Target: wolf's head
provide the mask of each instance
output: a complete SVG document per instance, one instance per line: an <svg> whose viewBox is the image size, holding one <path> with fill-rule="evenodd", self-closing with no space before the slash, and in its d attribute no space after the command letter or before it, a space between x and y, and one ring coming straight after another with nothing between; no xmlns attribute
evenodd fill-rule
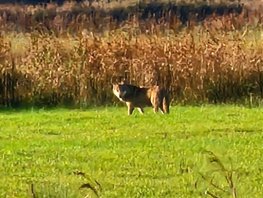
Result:
<svg viewBox="0 0 263 198"><path fill-rule="evenodd" d="M124 103L125 97L126 96L128 91L128 87L124 84L123 83L121 84L113 84L113 91L114 95L118 97L120 101L123 101Z"/></svg>

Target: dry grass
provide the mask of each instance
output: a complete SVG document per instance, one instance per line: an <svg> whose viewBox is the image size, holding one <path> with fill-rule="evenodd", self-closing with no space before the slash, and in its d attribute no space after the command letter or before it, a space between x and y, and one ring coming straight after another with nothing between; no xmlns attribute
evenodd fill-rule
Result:
<svg viewBox="0 0 263 198"><path fill-rule="evenodd" d="M0 37L0 103L7 106L27 103L38 105L49 105L68 104L73 105L104 104L111 103L113 97L111 91L110 80L124 78L131 83L139 85L148 85L159 84L170 88L174 101L183 103L198 102L219 102L236 101L251 97L263 97L263 53L262 16L257 11L252 13L244 12L239 15L231 14L220 16L212 15L204 20L201 24L194 19L187 22L187 26L182 26L177 16L164 14L160 19L150 17L145 20L139 20L139 16L134 15L119 26L115 26L115 22L100 17L96 22L103 21L108 27L103 26L104 31L98 31L94 32L86 29L84 25L85 20L81 20L82 14L77 18L60 18L62 33L58 33L59 25L33 24L27 25L24 21L20 23L29 29L36 27L28 33L3 33ZM1 27L12 26L11 22L5 21ZM46 23L51 24L56 20L46 20ZM90 22L94 20L86 19ZM74 34L69 33L74 30Z"/></svg>
<svg viewBox="0 0 263 198"><path fill-rule="evenodd" d="M84 27L90 31L98 32L115 29L123 26L127 20L132 20L134 17L140 19L155 19L159 23L165 22L167 25L176 21L186 24L187 20L201 21L212 13L214 12L220 15L230 13L240 13L242 6L235 1L214 1L207 1L207 3L198 0L192 1L177 1L175 3L164 1L139 1L110 1L110 3L106 3L103 1L93 2L90 7L89 1L84 1L81 3L77 3L73 1L67 2L60 6L55 3L49 3L44 5L28 5L8 4L0 5L0 28L2 31L29 32L36 30L40 32L52 32L58 35L64 34L66 32L73 33L81 31ZM244 6L244 10L249 11L250 9Z"/></svg>

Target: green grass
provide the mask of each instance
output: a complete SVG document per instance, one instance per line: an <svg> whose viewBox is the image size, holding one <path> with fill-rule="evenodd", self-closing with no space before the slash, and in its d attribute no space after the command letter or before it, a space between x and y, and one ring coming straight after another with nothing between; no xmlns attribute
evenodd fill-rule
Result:
<svg viewBox="0 0 263 198"><path fill-rule="evenodd" d="M91 188L79 188L84 184L89 184L96 189L100 197L211 197L210 193L219 197L231 197L231 188L225 179L230 175L236 189L237 197L263 197L263 124L263 111L259 108L248 108L233 106L205 106L203 107L172 107L170 115L153 114L151 109L146 109L145 115L141 115L137 112L128 118L125 107L113 107L83 110L58 109L54 110L39 110L1 111L0 116L0 197L29 197L33 194L37 197L84 197L88 195L92 197L97 197ZM212 151L219 159L209 154L204 151ZM85 172L86 177L80 175ZM224 167L220 166L221 162Z"/></svg>

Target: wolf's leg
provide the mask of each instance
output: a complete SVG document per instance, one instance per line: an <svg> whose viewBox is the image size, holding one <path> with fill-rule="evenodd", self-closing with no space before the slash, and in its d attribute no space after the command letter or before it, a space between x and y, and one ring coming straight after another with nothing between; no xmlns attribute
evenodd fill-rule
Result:
<svg viewBox="0 0 263 198"><path fill-rule="evenodd" d="M128 115L131 115L133 112L134 108L132 104L130 103L126 103L128 108Z"/></svg>
<svg viewBox="0 0 263 198"><path fill-rule="evenodd" d="M169 104L170 106L169 102L170 103L169 99L169 95L166 95L163 99L162 105L164 112L165 113L169 114Z"/></svg>
<svg viewBox="0 0 263 198"><path fill-rule="evenodd" d="M155 104L153 106L154 113L157 113L158 111L158 106L159 105Z"/></svg>
<svg viewBox="0 0 263 198"><path fill-rule="evenodd" d="M134 107L128 107L128 115L131 115L133 113L134 109Z"/></svg>
<svg viewBox="0 0 263 198"><path fill-rule="evenodd" d="M158 111L158 107L159 109L158 105L158 101L154 96L153 98L152 96L151 101L153 108L154 113L157 113Z"/></svg>
<svg viewBox="0 0 263 198"><path fill-rule="evenodd" d="M161 111L162 114L166 113L165 112L163 107L161 103L159 106L159 107Z"/></svg>
<svg viewBox="0 0 263 198"><path fill-rule="evenodd" d="M138 107L139 112L142 114L144 114L144 111L142 107Z"/></svg>

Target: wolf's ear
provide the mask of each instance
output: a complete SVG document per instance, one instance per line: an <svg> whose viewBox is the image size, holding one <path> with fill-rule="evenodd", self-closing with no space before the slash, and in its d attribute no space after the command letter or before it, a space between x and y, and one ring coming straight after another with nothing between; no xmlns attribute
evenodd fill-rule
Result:
<svg viewBox="0 0 263 198"><path fill-rule="evenodd" d="M118 83L112 83L112 88L115 89L119 89L117 88L121 85Z"/></svg>
<svg viewBox="0 0 263 198"><path fill-rule="evenodd" d="M111 85L114 85L118 84L115 76L112 76L110 81Z"/></svg>
<svg viewBox="0 0 263 198"><path fill-rule="evenodd" d="M126 84L128 84L126 79L123 79L120 83L121 85Z"/></svg>

